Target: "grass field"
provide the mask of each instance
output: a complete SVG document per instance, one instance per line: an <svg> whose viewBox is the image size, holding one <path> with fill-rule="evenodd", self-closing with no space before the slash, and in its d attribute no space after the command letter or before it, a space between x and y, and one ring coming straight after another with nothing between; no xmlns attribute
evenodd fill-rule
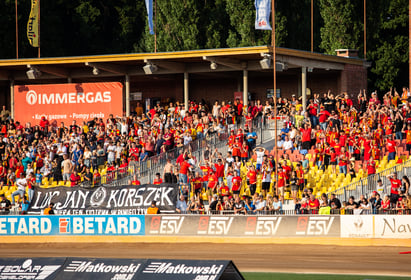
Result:
<svg viewBox="0 0 411 280"><path fill-rule="evenodd" d="M411 279L411 277L401 277L379 276L375 276L353 275L343 275L321 274L300 274L278 273L264 273L244 272L242 274L246 280L335 280L394 280L407 280Z"/></svg>

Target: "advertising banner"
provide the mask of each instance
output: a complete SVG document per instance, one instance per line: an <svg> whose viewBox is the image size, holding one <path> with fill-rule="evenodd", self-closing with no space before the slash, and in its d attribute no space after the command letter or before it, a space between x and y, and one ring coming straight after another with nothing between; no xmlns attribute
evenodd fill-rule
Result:
<svg viewBox="0 0 411 280"><path fill-rule="evenodd" d="M269 21L271 10L271 0L255 0L256 15L255 24L255 29L267 30L271 30L271 27Z"/></svg>
<svg viewBox="0 0 411 280"><path fill-rule="evenodd" d="M9 280L18 279L42 279L46 280L59 279L72 280L76 279L91 280L97 279L106 280L142 280L161 279L165 280L169 279L190 280L217 280L221 279L240 280L245 280L232 261L220 260L177 260L155 259L109 259L87 258L0 258L0 279L5 279Z"/></svg>
<svg viewBox="0 0 411 280"><path fill-rule="evenodd" d="M375 238L404 238L411 239L411 216L407 215L375 215Z"/></svg>
<svg viewBox="0 0 411 280"><path fill-rule="evenodd" d="M352 237L357 238L373 238L373 220L374 216L368 215L343 215L340 217L341 225L341 237L352 238Z"/></svg>
<svg viewBox="0 0 411 280"><path fill-rule="evenodd" d="M68 235L141 235L145 235L145 217L141 215L129 216L124 215L72 216L56 216L52 215L44 216L25 216L4 216L0 217L0 235L6 236L49 235L47 236Z"/></svg>
<svg viewBox="0 0 411 280"><path fill-rule="evenodd" d="M267 237L299 237L304 236L327 237L340 237L340 225L339 216L250 216L206 215L202 216L176 215L151 215L146 217L146 235L171 235L206 236L244 236Z"/></svg>
<svg viewBox="0 0 411 280"><path fill-rule="evenodd" d="M64 265L66 258L0 258L0 279L8 280L21 279L40 279L47 280L56 279L57 275L60 271Z"/></svg>
<svg viewBox="0 0 411 280"><path fill-rule="evenodd" d="M177 199L179 191L178 186L173 184L165 184L157 185L148 184L136 186L134 185L129 185L114 187L109 187L103 186L90 189L86 189L82 187L60 187L44 189L40 188L36 189L28 212L31 214L41 213L53 201L56 214L65 215L71 215L75 214L80 215L84 214L91 215L107 215L111 214L122 215L129 215L145 213L146 209L151 206L151 201L156 201L159 208L163 213L175 213Z"/></svg>
<svg viewBox="0 0 411 280"><path fill-rule="evenodd" d="M84 280L93 280L97 279L102 280L109 280L114 279L125 280L138 279L137 275L142 271L142 266L145 264L146 260L120 259L102 259L68 258L64 267L58 276L58 279L73 280L81 279Z"/></svg>
<svg viewBox="0 0 411 280"><path fill-rule="evenodd" d="M96 118L100 118L107 119L110 114L121 117L123 115L122 92L123 85L118 82L106 82L102 83L57 84L31 85L18 85L14 87L14 105L15 119L23 124L27 122L38 125L43 115L52 125L59 125L63 121L67 126L74 120L81 125L83 121L87 121Z"/></svg>

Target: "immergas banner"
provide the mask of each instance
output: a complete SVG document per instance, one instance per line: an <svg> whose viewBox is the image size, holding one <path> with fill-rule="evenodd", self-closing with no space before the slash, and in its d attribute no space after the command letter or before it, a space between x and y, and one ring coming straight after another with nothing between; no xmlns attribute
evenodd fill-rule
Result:
<svg viewBox="0 0 411 280"><path fill-rule="evenodd" d="M86 189L82 187L60 187L44 189L40 188L36 188L29 210L29 214L37 214L43 212L46 207L53 201L54 207L56 213L62 215L71 215L75 214L82 215L106 215L110 214L121 215L129 215L145 213L146 209L151 206L152 201L156 201L159 208L162 213L175 212L177 199L179 191L177 185L173 184L165 184L157 185L148 184L139 186L131 185L112 187L101 186L90 189Z"/></svg>
<svg viewBox="0 0 411 280"><path fill-rule="evenodd" d="M146 217L146 235L166 235L205 236L231 236L274 237L340 237L340 225L339 216L243 216L221 215L202 216L176 215L150 215Z"/></svg>
<svg viewBox="0 0 411 280"><path fill-rule="evenodd" d="M106 82L102 83L55 84L31 85L22 85L14 86L14 106L15 119L21 123L25 123L29 122L34 125L38 125L43 115L52 125L59 125L62 121L68 126L75 119L80 126L83 121L87 121L97 117L107 119L111 113L114 117L123 115L122 92L123 87L121 83L117 82Z"/></svg>
<svg viewBox="0 0 411 280"><path fill-rule="evenodd" d="M0 216L0 236L31 236L35 235L40 236L57 236L68 235L72 236L87 235L136 235L145 235L145 217L141 215L130 216L122 215L107 215L89 216L85 215L81 216L56 216L52 215L42 216Z"/></svg>
<svg viewBox="0 0 411 280"><path fill-rule="evenodd" d="M110 259L88 258L0 258L0 279L5 279L9 280L18 279L42 279L46 280L59 279L72 280L76 279L91 280L97 279L102 280L142 280L161 279L165 280L169 279L190 280L217 280L221 279L240 280L245 280L232 261L220 260L215 261L203 260L178 260L156 259Z"/></svg>

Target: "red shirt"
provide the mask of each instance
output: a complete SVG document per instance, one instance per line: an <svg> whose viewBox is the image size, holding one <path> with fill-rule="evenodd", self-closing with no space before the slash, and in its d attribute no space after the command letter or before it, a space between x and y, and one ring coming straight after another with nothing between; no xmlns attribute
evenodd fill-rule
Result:
<svg viewBox="0 0 411 280"><path fill-rule="evenodd" d="M302 142L306 142L311 141L311 128L303 129L302 127L300 130L302 133Z"/></svg>
<svg viewBox="0 0 411 280"><path fill-rule="evenodd" d="M178 173L185 174L187 175L188 171L189 167L190 169L190 165L187 161L183 161L180 165L180 172Z"/></svg>
<svg viewBox="0 0 411 280"><path fill-rule="evenodd" d="M250 184L256 184L257 176L256 171L252 170L249 170L247 173L247 177L249 181Z"/></svg>
<svg viewBox="0 0 411 280"><path fill-rule="evenodd" d="M155 185L159 185L163 183L163 180L160 178L156 179L158 178L154 179L153 184Z"/></svg>
<svg viewBox="0 0 411 280"><path fill-rule="evenodd" d="M402 184L401 180L397 179L390 178L391 186L391 194L399 194L399 189L400 189Z"/></svg>
<svg viewBox="0 0 411 280"><path fill-rule="evenodd" d="M130 183L133 185L141 185L141 182L139 180L135 180Z"/></svg>
<svg viewBox="0 0 411 280"><path fill-rule="evenodd" d="M241 184L242 180L240 176L236 176L232 178L232 191L239 191L241 187Z"/></svg>
<svg viewBox="0 0 411 280"><path fill-rule="evenodd" d="M319 116L319 122L322 123L326 122L328 118L330 115L331 114L327 111L325 110L321 110L323 111L320 111Z"/></svg>
<svg viewBox="0 0 411 280"><path fill-rule="evenodd" d="M220 188L220 192L222 196L227 196L231 193L229 193L229 189L228 186L225 185Z"/></svg>
<svg viewBox="0 0 411 280"><path fill-rule="evenodd" d="M224 164L220 164L222 165L215 164L216 172L216 174L218 178L223 177L224 177Z"/></svg>
<svg viewBox="0 0 411 280"><path fill-rule="evenodd" d="M387 148L389 153L391 153L395 152L395 150L396 144L394 140L388 140L387 143Z"/></svg>
<svg viewBox="0 0 411 280"><path fill-rule="evenodd" d="M367 169L368 175L371 175L376 173L376 165L375 161L370 161L367 165Z"/></svg>
<svg viewBox="0 0 411 280"><path fill-rule="evenodd" d="M319 207L319 203L318 199L314 199L314 201L313 201L310 199L308 203L308 205L309 205L311 209L318 209Z"/></svg>
<svg viewBox="0 0 411 280"><path fill-rule="evenodd" d="M284 171L280 171L279 173L278 171L278 181L277 186L278 188L283 187L285 186L285 182L286 176Z"/></svg>

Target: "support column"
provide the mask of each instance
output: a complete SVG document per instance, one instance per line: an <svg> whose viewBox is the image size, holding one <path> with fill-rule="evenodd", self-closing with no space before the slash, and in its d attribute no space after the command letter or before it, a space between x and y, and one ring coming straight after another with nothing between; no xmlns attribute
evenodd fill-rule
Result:
<svg viewBox="0 0 411 280"><path fill-rule="evenodd" d="M189 108L189 77L188 72L184 72L184 102L185 110L187 111Z"/></svg>
<svg viewBox="0 0 411 280"><path fill-rule="evenodd" d="M303 110L306 111L307 97L306 91L307 87L307 67L302 67L301 84L301 92L302 100Z"/></svg>
<svg viewBox="0 0 411 280"><path fill-rule="evenodd" d="M248 70L243 69L243 100L244 106L248 106Z"/></svg>
<svg viewBox="0 0 411 280"><path fill-rule="evenodd" d="M128 74L126 74L125 77L125 93L126 101L125 99L126 105L126 117L129 117L130 115L130 79Z"/></svg>
<svg viewBox="0 0 411 280"><path fill-rule="evenodd" d="M72 77L67 77L67 83L70 83L68 84L72 83Z"/></svg>
<svg viewBox="0 0 411 280"><path fill-rule="evenodd" d="M14 84L15 84L14 80L10 80L10 106L11 118L14 119Z"/></svg>

